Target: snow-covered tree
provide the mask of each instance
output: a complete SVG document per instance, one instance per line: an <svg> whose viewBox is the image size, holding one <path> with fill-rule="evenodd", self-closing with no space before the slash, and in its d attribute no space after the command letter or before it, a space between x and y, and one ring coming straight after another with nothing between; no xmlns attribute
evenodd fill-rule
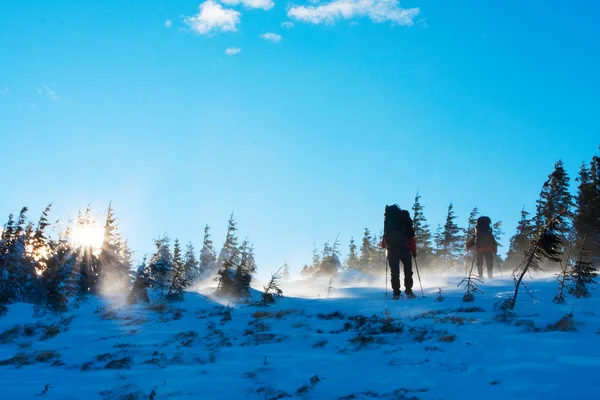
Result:
<svg viewBox="0 0 600 400"><path fill-rule="evenodd" d="M351 237L350 240L349 251L348 256L345 262L345 264L346 268L351 269L356 269L358 270L360 266L360 262L359 258L357 254L357 247L356 245L353 237Z"/></svg>
<svg viewBox="0 0 600 400"><path fill-rule="evenodd" d="M226 238L222 249L219 255L218 262L219 265L223 265L226 260L229 260L233 257L237 257L241 256L241 252L238 247L237 230L237 225L234 219L233 212L230 217L228 222L228 226ZM237 265L240 261L234 258L231 261Z"/></svg>
<svg viewBox="0 0 600 400"><path fill-rule="evenodd" d="M191 282L195 280L199 277L199 266L200 264L195 255L195 249L192 243L190 241L186 247L186 251L185 251L183 264L184 264L185 275L188 281Z"/></svg>
<svg viewBox="0 0 600 400"><path fill-rule="evenodd" d="M217 265L217 260L216 253L213 246L213 242L211 238L209 225L207 224L204 229L204 237L203 246L200 254L199 275L201 279L211 278L215 275L218 268Z"/></svg>
<svg viewBox="0 0 600 400"><path fill-rule="evenodd" d="M162 238L155 240L156 251L150 260L148 265L150 278L152 283L152 287L158 290L163 290L167 287L170 270L173 266L173 256L169 247L170 238L165 235Z"/></svg>
<svg viewBox="0 0 600 400"><path fill-rule="evenodd" d="M168 276L169 288L166 297L169 300L182 300L184 291L189 285L189 280L188 280L183 259L180 245L178 239L175 239L173 252L172 265L168 272Z"/></svg>
<svg viewBox="0 0 600 400"><path fill-rule="evenodd" d="M132 262L131 258L132 254L128 247L126 242L119 231L117 218L115 216L112 204L109 204L106 217L103 240L98 259L98 274L103 283L119 290L127 290L132 278L132 273L131 268Z"/></svg>

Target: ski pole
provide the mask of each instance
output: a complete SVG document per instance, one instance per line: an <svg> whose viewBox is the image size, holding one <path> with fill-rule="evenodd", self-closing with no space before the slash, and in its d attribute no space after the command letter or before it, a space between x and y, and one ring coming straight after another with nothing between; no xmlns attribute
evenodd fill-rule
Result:
<svg viewBox="0 0 600 400"><path fill-rule="evenodd" d="M418 277L423 298L425 297L424 294L421 281L420 275L416 258L414 255L413 258L415 262L415 266L417 273Z"/></svg>

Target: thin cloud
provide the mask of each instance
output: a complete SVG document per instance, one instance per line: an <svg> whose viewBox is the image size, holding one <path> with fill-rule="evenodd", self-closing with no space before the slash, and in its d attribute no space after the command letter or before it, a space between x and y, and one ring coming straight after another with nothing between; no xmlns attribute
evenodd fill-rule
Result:
<svg viewBox="0 0 600 400"><path fill-rule="evenodd" d="M254 9L271 10L274 6L273 0L220 0L223 4L231 6L243 5L245 8Z"/></svg>
<svg viewBox="0 0 600 400"><path fill-rule="evenodd" d="M366 17L375 23L383 23L388 22L403 26L412 26L415 24L414 19L420 12L420 8L414 8L406 9L402 8L397 0L333 0L329 2L315 6L292 6L287 13L288 17L301 21L314 24L333 24L342 19L347 20Z"/></svg>
<svg viewBox="0 0 600 400"><path fill-rule="evenodd" d="M233 48L228 48L225 50L225 54L229 56L231 56L239 54L241 51L241 49L236 47L231 47Z"/></svg>
<svg viewBox="0 0 600 400"><path fill-rule="evenodd" d="M281 27L286 29L290 29L294 27L294 24L292 22L288 21L281 23Z"/></svg>
<svg viewBox="0 0 600 400"><path fill-rule="evenodd" d="M166 20L165 25L166 28L171 28L172 26L172 21L170 20Z"/></svg>
<svg viewBox="0 0 600 400"><path fill-rule="evenodd" d="M241 13L231 9L224 8L213 0L207 0L199 6L199 13L193 16L184 18L184 22L195 32L202 35L213 35L220 32L224 32L237 31L237 26L240 22Z"/></svg>
<svg viewBox="0 0 600 400"><path fill-rule="evenodd" d="M56 101L60 100L60 98L53 89L51 89L45 82L43 86L41 89L38 89L38 94L45 96L48 96L52 101Z"/></svg>
<svg viewBox="0 0 600 400"><path fill-rule="evenodd" d="M4 87L3 89L0 89L0 95L8 95L10 90L9 89L8 87Z"/></svg>
<svg viewBox="0 0 600 400"><path fill-rule="evenodd" d="M260 35L261 38L267 41L270 41L274 43L277 43L281 41L282 37L281 35L273 33L265 33Z"/></svg>

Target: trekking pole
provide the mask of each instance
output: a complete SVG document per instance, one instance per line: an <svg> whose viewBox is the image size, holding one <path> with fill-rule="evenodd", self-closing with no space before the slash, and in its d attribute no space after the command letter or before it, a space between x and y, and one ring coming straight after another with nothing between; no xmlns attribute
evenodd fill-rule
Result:
<svg viewBox="0 0 600 400"><path fill-rule="evenodd" d="M501 264L498 257L496 257L496 263L497 261L499 271L501 275L501 278L503 278L502 270L501 268Z"/></svg>
<svg viewBox="0 0 600 400"><path fill-rule="evenodd" d="M415 262L415 266L417 273L418 277L423 298L425 297L424 294L422 285L419 271L417 261L415 256L413 256L414 262Z"/></svg>
<svg viewBox="0 0 600 400"><path fill-rule="evenodd" d="M385 296L387 299L387 287L388 271L388 267L387 250L386 253L386 265L385 282Z"/></svg>

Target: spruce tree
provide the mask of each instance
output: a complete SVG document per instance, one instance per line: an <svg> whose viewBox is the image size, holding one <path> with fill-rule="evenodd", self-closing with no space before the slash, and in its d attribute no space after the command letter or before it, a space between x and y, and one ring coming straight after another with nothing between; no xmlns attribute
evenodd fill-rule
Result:
<svg viewBox="0 0 600 400"><path fill-rule="evenodd" d="M556 217L555 229L557 234L564 246L571 228L572 214L573 198L569 190L569 183L570 179L568 174L564 168L562 160L555 162L554 170L549 176L541 190L539 199L537 200L536 217L536 228L538 229L543 226Z"/></svg>
<svg viewBox="0 0 600 400"><path fill-rule="evenodd" d="M587 297L591 296L588 286L592 284L597 284L596 279L598 275L597 269L595 268L594 263L590 261L589 252L588 248L586 246L586 237L584 237L580 246L579 254L570 272L569 280L571 284L569 287L569 292L578 298L583 297Z"/></svg>
<svg viewBox="0 0 600 400"><path fill-rule="evenodd" d="M256 271L256 265L254 259L254 252L253 248L249 243L247 239L245 239L242 244L240 249L241 255L238 265L235 272L234 284L236 289L236 295L242 299L247 299L250 294L249 290L253 275Z"/></svg>
<svg viewBox="0 0 600 400"><path fill-rule="evenodd" d="M290 277L290 273L289 264L286 262L284 262L282 269L283 270L282 275L282 279L284 282L289 281Z"/></svg>
<svg viewBox="0 0 600 400"><path fill-rule="evenodd" d="M103 240L98 258L98 268L97 273L100 279L106 284L121 291L127 290L132 278L131 266L132 262L131 257L131 252L119 231L117 218L115 217L114 210L111 203L109 203L104 228L104 233Z"/></svg>
<svg viewBox="0 0 600 400"><path fill-rule="evenodd" d="M465 243L467 243L472 239L475 237L475 230L477 222L477 220L480 215L478 208L479 207L475 207L471 212L469 215L468 221L467 228L465 232Z"/></svg>
<svg viewBox="0 0 600 400"><path fill-rule="evenodd" d="M374 257L374 253L372 237L370 232L368 228L365 228L361 246L360 250L360 254L359 263L360 266L359 270L364 273L368 274L372 272L372 266Z"/></svg>
<svg viewBox="0 0 600 400"><path fill-rule="evenodd" d="M204 227L204 239L200 257L199 274L201 279L211 278L216 272L217 268L217 259L210 233L210 228L208 224Z"/></svg>
<svg viewBox="0 0 600 400"><path fill-rule="evenodd" d="M200 275L199 270L199 266L200 264L195 255L195 249L192 243L190 242L186 245L186 250L184 255L184 259L183 264L184 262L185 277L191 282L197 279Z"/></svg>
<svg viewBox="0 0 600 400"><path fill-rule="evenodd" d="M48 259L51 255L51 241L46 234L46 230L49 225L48 218L52 205L50 203L44 210L39 220L36 228L32 236L29 241L27 252L31 262L34 266L36 275L41 275L47 266L46 264Z"/></svg>
<svg viewBox="0 0 600 400"><path fill-rule="evenodd" d="M173 252L172 265L168 272L168 276L169 288L166 297L169 300L182 300L184 291L189 285L189 281L186 275L184 262L182 256L180 244L178 239L175 239Z"/></svg>
<svg viewBox="0 0 600 400"><path fill-rule="evenodd" d="M517 266L523 258L525 253L529 246L529 243L533 238L535 231L535 226L533 221L530 217L529 219L530 213L523 208L521 212L521 217L518 223L515 234L511 237L506 259L506 263L513 266Z"/></svg>
<svg viewBox="0 0 600 400"><path fill-rule="evenodd" d="M458 255L462 253L464 246L463 237L461 234L461 230L455 222L456 218L454 211L453 203L451 202L448 207L447 217L441 234L442 238L441 257L444 262L451 262L457 260Z"/></svg>
<svg viewBox="0 0 600 400"><path fill-rule="evenodd" d="M170 239L166 234L163 238L155 240L156 252L152 257L148 265L149 271L149 277L151 281L151 286L156 289L161 291L167 288L170 271L173 266L173 257L169 248Z"/></svg>
<svg viewBox="0 0 600 400"><path fill-rule="evenodd" d="M576 209L574 214L573 225L576 246L580 247L584 237L586 238L587 245L590 255L590 259L600 261L600 177L599 173L600 169L600 157L594 156L589 168L585 164L581 166L577 180L579 184L575 203Z"/></svg>
<svg viewBox="0 0 600 400"><path fill-rule="evenodd" d="M358 258L357 251L357 247L356 245L353 237L351 237L350 240L349 251L348 256L345 262L345 265L347 269L354 269L358 270L360 265L359 256Z"/></svg>
<svg viewBox="0 0 600 400"><path fill-rule="evenodd" d="M222 249L220 253L218 261L219 265L223 265L225 261L230 259L235 264L239 264L239 259L234 258L241 255L240 249L238 248L237 229L237 225L234 219L233 212L228 221L228 227L225 241ZM232 259L230 258L235 257Z"/></svg>
<svg viewBox="0 0 600 400"><path fill-rule="evenodd" d="M522 284L523 279L529 271L540 271L540 263L546 260L553 262L560 262L561 250L561 244L560 239L557 233L557 226L563 215L558 214L547 222L536 231L535 235L531 241L522 261L512 274L515 281L515 289L512 297L510 297L500 302L500 308L507 310L513 310L515 306L519 290Z"/></svg>
<svg viewBox="0 0 600 400"><path fill-rule="evenodd" d="M417 192L412 208L413 212L413 223L415 235L415 239L417 248L417 254L421 265L426 267L431 265L433 261L432 235L428 224L424 214L424 207L420 204L421 195Z"/></svg>

